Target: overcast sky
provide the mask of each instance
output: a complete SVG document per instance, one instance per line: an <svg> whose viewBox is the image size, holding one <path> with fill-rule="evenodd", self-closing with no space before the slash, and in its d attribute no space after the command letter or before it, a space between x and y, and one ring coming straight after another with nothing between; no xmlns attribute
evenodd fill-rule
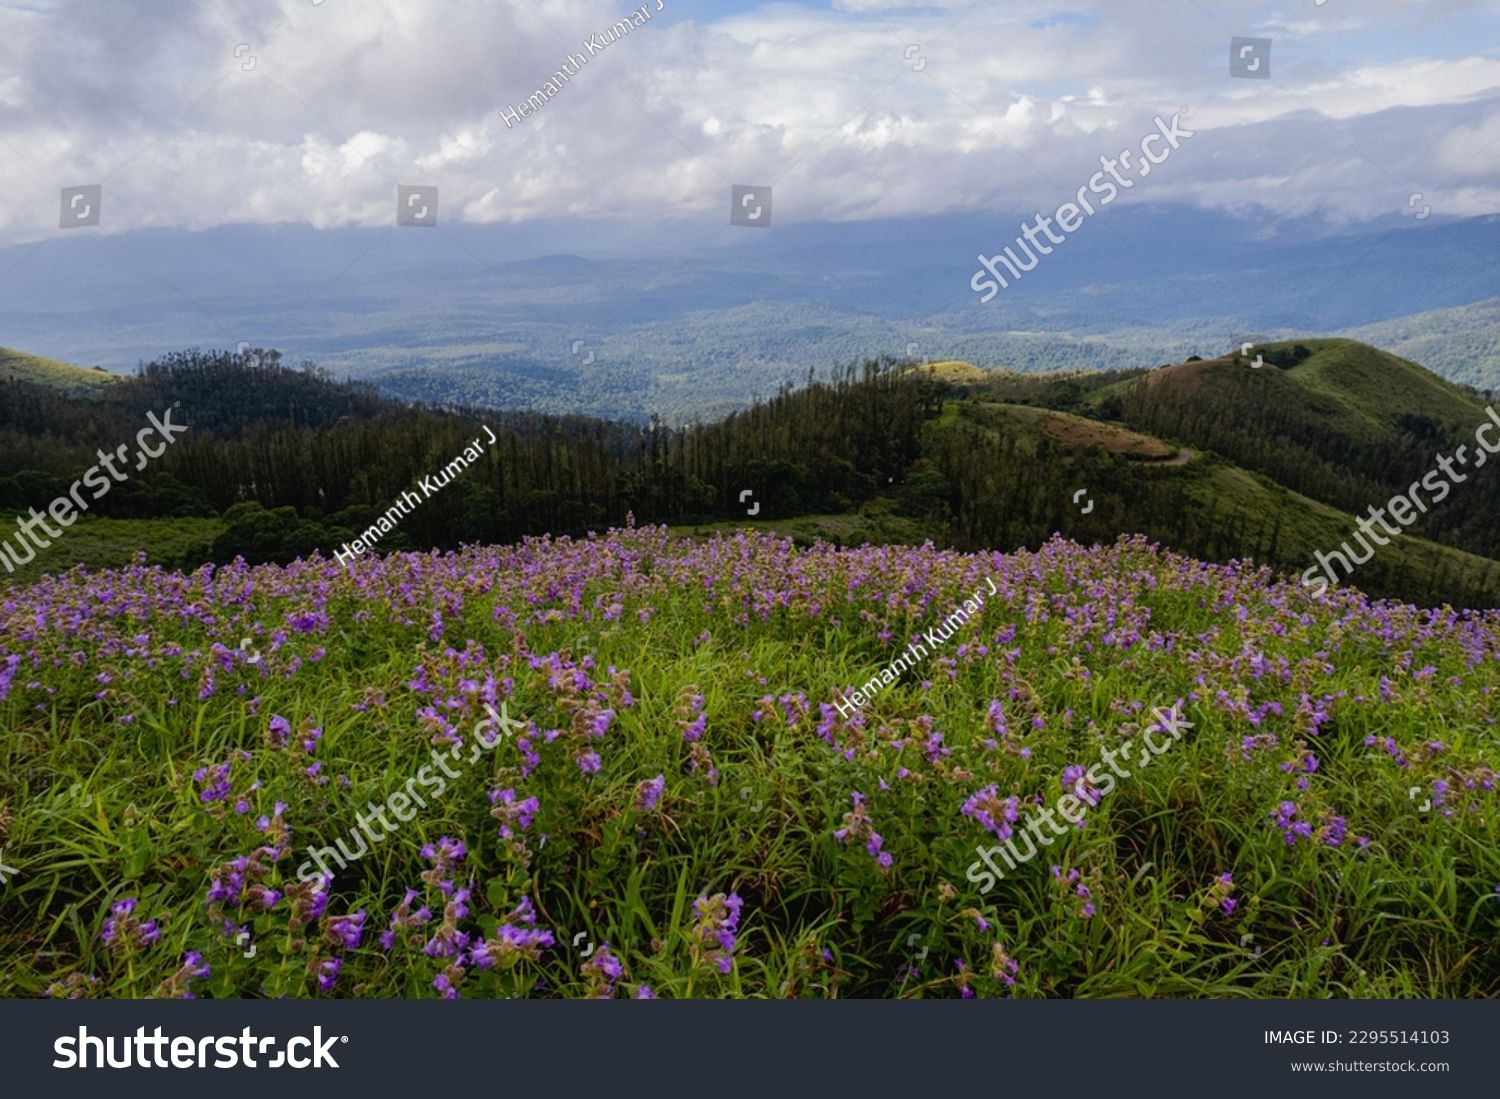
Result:
<svg viewBox="0 0 1500 1099"><path fill-rule="evenodd" d="M1404 211L1416 190L1439 214L1470 215L1500 210L1500 0L1297 0L1277 6L1228 0L1110 0L1098 3L987 0L907 6L876 0L768 4L712 0L646 0L652 21L601 50L538 112L508 129L499 112L529 97L565 59L630 9L599 0L0 0L0 245L44 239L58 232L59 187L103 183L105 232L241 224L390 225L396 184L439 184L445 221L516 222L555 217L652 220L727 208L730 183L775 184L775 215L782 223L1058 206L1098 168L1098 157L1139 143L1156 118L1186 107L1194 138L1128 199L1356 221ZM1272 38L1269 81L1228 77L1231 35Z"/></svg>

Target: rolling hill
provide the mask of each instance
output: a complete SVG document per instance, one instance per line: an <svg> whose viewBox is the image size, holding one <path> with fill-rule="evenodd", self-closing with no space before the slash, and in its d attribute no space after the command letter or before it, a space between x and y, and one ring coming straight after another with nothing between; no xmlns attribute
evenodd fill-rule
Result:
<svg viewBox="0 0 1500 1099"><path fill-rule="evenodd" d="M89 369L6 348L0 346L0 380L22 381L73 394L83 395L106 388L119 380L119 376L97 368Z"/></svg>
<svg viewBox="0 0 1500 1099"><path fill-rule="evenodd" d="M1038 548L1058 532L1087 544L1136 534L1214 562L1252 559L1296 576L1351 535L1358 514L1404 488L1483 419L1475 396L1408 361L1344 339L1263 345L1261 370L1234 355L1151 370L1024 375L960 362L868 364L686 429L482 409L410 407L312 370L288 370L268 351L257 366L227 353L182 353L89 397L31 386L32 400L0 413L0 456L13 472L0 479L0 509L43 505L91 464L100 433L127 438L145 409L180 397L194 428L105 514L118 520L179 521L158 540L127 523L117 562L161 544L177 547L166 563L186 567L205 561L279 561L333 551L363 530L416 480L440 468L486 425L497 436L484 461L399 525L381 550L512 542L530 534L586 533L634 518L699 531L760 524L805 541L820 537L842 544L934 542L964 550ZM1500 602L1500 487L1476 475L1454 502L1427 515L1360 570L1355 582L1370 594L1475 607ZM108 530L90 530L90 517L89 562L108 565ZM16 577L68 562L66 541ZM191 535L182 520L214 518Z"/></svg>
<svg viewBox="0 0 1500 1099"><path fill-rule="evenodd" d="M1500 389L1500 298L1489 299L1462 306L1433 310L1356 327L1344 332L1347 337L1383 348L1422 363L1445 378L1481 389Z"/></svg>

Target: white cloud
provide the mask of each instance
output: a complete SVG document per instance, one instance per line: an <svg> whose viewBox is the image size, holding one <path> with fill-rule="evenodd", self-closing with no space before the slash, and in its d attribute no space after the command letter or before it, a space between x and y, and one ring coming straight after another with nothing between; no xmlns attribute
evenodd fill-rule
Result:
<svg viewBox="0 0 1500 1099"><path fill-rule="evenodd" d="M1500 61L1479 51L1496 27L1494 12L1459 0L1417 6L1380 0L1302 20L1241 0L1171 10L1144 1L984 4L838 0L831 12L786 2L696 20L657 18L596 54L534 115L507 129L499 110L524 101L587 37L620 19L622 6L600 0L366 0L318 5L211 0L168 8L146 0L61 0L0 9L0 155L0 244L42 238L56 231L56 186L105 181L105 230L285 221L324 226L391 223L395 183L440 182L444 217L507 223L559 216L661 218L721 207L730 182L778 183L778 212L801 219L913 216L945 209L1026 205L1086 179L1100 156L1139 142L1156 117L1189 105L1198 134L1135 198L1257 206L1275 215L1319 210L1357 219L1390 210L1387 182L1452 173L1499 135ZM1226 81L1227 28L1276 27L1273 81ZM1500 148L1493 145L1462 172L1466 208L1488 202ZM243 41L257 61L247 72L233 51ZM1454 27L1445 53L1431 28Z"/></svg>

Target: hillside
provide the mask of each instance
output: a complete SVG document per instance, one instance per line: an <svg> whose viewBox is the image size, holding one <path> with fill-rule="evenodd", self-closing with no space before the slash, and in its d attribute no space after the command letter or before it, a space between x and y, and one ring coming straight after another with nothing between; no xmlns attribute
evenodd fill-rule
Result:
<svg viewBox="0 0 1500 1099"><path fill-rule="evenodd" d="M85 395L105 388L119 381L119 376L98 368L88 369L0 346L0 381L20 381L53 389L70 394Z"/></svg>
<svg viewBox="0 0 1500 1099"><path fill-rule="evenodd" d="M1250 558L1301 575L1319 551L1337 548L1356 527L1356 515L1290 489L1265 474L1236 465L1221 454L1185 447L1111 423L1042 406L991 400L998 389L1015 398L1028 384L1043 399L1084 406L1107 401L1123 386L1166 384L1185 387L1191 396L1214 369L1234 367L1227 359L1222 363L1192 363L1140 375L1131 381L1106 384L1108 375L988 381L948 405L945 416L934 423L925 453L949 455L943 474L953 483L969 485L984 474L965 474L965 468L983 469L1021 453L1032 459L1036 472L1020 477L995 510L1012 510L1032 481L1044 480L1029 492L1064 497L1058 486L1086 488L1087 504L1057 508L1055 529L1074 537L1107 541L1114 531L1140 532L1167 545L1192 545L1212 559ZM1365 589L1389 593L1432 591L1468 592L1485 606L1500 594L1500 564L1487 555L1471 553L1415 535L1402 534L1363 568L1354 582ZM1371 424L1381 420L1377 401L1357 406ZM1021 544L1037 544L1036 537L1020 531ZM1423 380L1418 374L1407 393Z"/></svg>
<svg viewBox="0 0 1500 1099"><path fill-rule="evenodd" d="M1286 366L1255 370L1227 359L1117 375L1078 373L1031 376L952 363L929 367L874 361L711 422L683 429L489 410L406 407L312 369L288 370L266 351L258 364L214 352L175 355L89 400L31 387L26 399L0 408L0 509L42 506L93 464L99 437L130 439L146 412L180 399L191 427L170 451L102 502L98 514L118 520L219 519L146 541L138 528L124 528L115 564L148 550L148 560L186 567L206 561L289 561L352 543L406 492L482 439L454 481L380 537L380 552L514 541L533 534L585 534L629 519L705 531L753 521L803 540L825 537L842 544L932 542L965 550L1042 546L1055 532L1104 544L1127 532L1211 561L1252 559L1301 576L1317 551L1337 549L1364 508L1421 475L1443 434L1479 412L1471 397L1412 364L1347 341L1313 341L1295 362L1296 345L1268 345L1264 353ZM1483 507L1496 491L1474 476L1455 506L1435 511L1361 569L1356 581L1365 591L1420 602L1486 607L1500 601L1500 515ZM66 540L13 575L24 580L70 559ZM75 532L91 531L87 561L108 565L91 513Z"/></svg>
<svg viewBox="0 0 1500 1099"><path fill-rule="evenodd" d="M1456 307L1433 310L1349 329L1343 334L1353 339L1384 348L1425 365L1445 378L1483 390L1500 390L1500 298L1489 299Z"/></svg>
<svg viewBox="0 0 1500 1099"><path fill-rule="evenodd" d="M1491 558L1500 553L1500 479L1479 474L1484 458L1475 442L1475 430L1488 420L1484 404L1474 394L1404 359L1352 341L1336 339L1258 344L1248 360L1235 354L1218 359L1177 364L1092 390L1081 402L1093 414L1161 437L1191 442L1301 494L1361 516L1436 469L1439 454L1453 459L1462 445L1471 474L1454 487L1456 502L1421 516L1409 529L1422 537ZM1250 365L1256 354L1268 360L1262 369Z"/></svg>
<svg viewBox="0 0 1500 1099"><path fill-rule="evenodd" d="M915 365L909 369L913 372L947 384L960 386L972 384L983 381L989 373L969 363L956 360L946 360Z"/></svg>
<svg viewBox="0 0 1500 1099"><path fill-rule="evenodd" d="M1096 403L1142 391L1161 402L1206 404L1213 392L1243 382L1235 391L1249 395L1248 415L1255 417L1258 407L1297 417L1289 422L1296 428L1315 425L1325 437L1384 446L1398 444L1412 431L1413 414L1440 425L1461 424L1471 426L1485 407L1473 394L1412 362L1351 340L1331 339L1255 344L1247 354L1166 366L1125 384L1098 391ZM1302 347L1312 354L1292 364L1291 357ZM1288 355L1287 365L1277 366L1272 356ZM1256 369L1252 364L1257 355L1266 359L1266 365Z"/></svg>

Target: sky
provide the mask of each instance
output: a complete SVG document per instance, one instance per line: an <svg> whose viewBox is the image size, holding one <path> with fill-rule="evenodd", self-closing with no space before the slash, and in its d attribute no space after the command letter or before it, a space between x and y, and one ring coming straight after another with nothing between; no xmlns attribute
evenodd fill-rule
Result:
<svg viewBox="0 0 1500 1099"><path fill-rule="evenodd" d="M1429 208L1440 216L1471 216L1500 210L1500 0L1297 0L1271 5L1230 0L987 0L909 5L870 0L759 4L745 0L644 0L652 20L589 56L583 42L629 13L623 2L569 0L0 0L0 247L58 235L61 187L102 185L101 233L288 224L325 228L391 225L398 184L437 185L445 223L653 223L725 210L734 184L773 187L778 223L855 221L1058 206L1099 170L1100 157L1133 146L1175 112L1195 134L1127 202L1182 203L1270 219L1312 216L1350 224ZM1237 79L1228 73L1232 36L1270 38L1269 79ZM590 58L540 109L508 127L501 114L537 91L570 53Z"/></svg>

